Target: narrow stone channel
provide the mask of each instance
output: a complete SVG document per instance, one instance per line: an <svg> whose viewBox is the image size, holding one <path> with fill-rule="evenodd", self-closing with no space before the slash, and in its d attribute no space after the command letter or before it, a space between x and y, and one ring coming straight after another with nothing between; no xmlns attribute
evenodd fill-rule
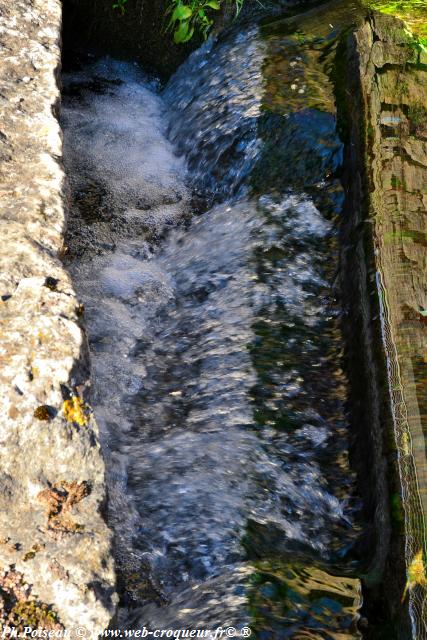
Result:
<svg viewBox="0 0 427 640"><path fill-rule="evenodd" d="M269 0L265 2L234 0L106 0L3 0L0 11L1 87L0 163L2 247L0 253L1 318L0 617L3 637L67 637L254 638L261 640L427 640L426 292L427 74L427 5L420 0ZM203 4L213 21L208 41L190 28L191 41L177 45L166 27L165 3L181 17L178 36L199 17L207 29L206 14L193 10Z"/></svg>
<svg viewBox="0 0 427 640"><path fill-rule="evenodd" d="M362 532L359 500L349 462L348 384L344 373L335 213L340 201L338 184L319 178L308 192L285 183L280 191L258 170L266 149L259 117L265 88L262 70L268 50L256 29L227 38L210 56L210 42L193 54L164 90L135 65L104 59L64 73L63 131L65 163L72 194L67 263L85 310L93 367L94 407L107 466L109 498L108 517L115 534L116 560L121 600L119 623L123 628L205 628L250 626L262 638L358 638L357 615L361 602L355 548ZM308 139L319 131L328 151L323 154L325 175L339 159L341 147L332 117L308 112L307 119L290 123ZM302 59L291 49L296 66ZM304 153L314 153L308 141Z"/></svg>

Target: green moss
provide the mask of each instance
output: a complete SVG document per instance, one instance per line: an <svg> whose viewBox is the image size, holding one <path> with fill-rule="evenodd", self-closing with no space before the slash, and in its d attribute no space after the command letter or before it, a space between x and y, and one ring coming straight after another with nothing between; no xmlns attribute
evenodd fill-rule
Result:
<svg viewBox="0 0 427 640"><path fill-rule="evenodd" d="M427 107L420 103L416 103L418 104L410 105L408 111L408 115L409 119L413 125L417 128L427 124Z"/></svg>
<svg viewBox="0 0 427 640"><path fill-rule="evenodd" d="M48 605L34 601L19 601L13 608L11 612L11 617L14 625L18 628L30 627L34 629L44 629L51 630L62 627L59 623L57 615Z"/></svg>
<svg viewBox="0 0 427 640"><path fill-rule="evenodd" d="M427 4L425 0L362 0L364 5L371 9L379 11L382 13L400 18L410 27L419 38L422 45L427 46Z"/></svg>

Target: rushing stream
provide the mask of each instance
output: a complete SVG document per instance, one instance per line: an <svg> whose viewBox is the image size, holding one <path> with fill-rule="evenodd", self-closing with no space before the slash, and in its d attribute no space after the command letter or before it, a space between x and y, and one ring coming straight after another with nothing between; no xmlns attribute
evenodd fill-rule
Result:
<svg viewBox="0 0 427 640"><path fill-rule="evenodd" d="M250 176L265 156L260 110L266 89L262 71L268 48L255 29L229 38L211 53L211 41L194 53L163 91L135 65L104 59L64 75L63 122L66 166L74 202L68 232L69 266L85 311L92 357L94 390L93 402L107 466L110 522L116 537L116 559L121 599L119 622L122 627L181 628L251 627L259 638L356 638L360 592L352 552L360 534L360 507L349 462L348 389L343 363L339 294L335 282L338 262L333 208L320 206L330 185L316 177L310 192L283 184L281 189L265 187L264 177L253 186ZM319 126L332 163L339 162L340 144L333 129L333 117L309 113L293 127ZM291 49L290 64L297 69L302 57ZM306 89L302 81L293 91L302 100Z"/></svg>

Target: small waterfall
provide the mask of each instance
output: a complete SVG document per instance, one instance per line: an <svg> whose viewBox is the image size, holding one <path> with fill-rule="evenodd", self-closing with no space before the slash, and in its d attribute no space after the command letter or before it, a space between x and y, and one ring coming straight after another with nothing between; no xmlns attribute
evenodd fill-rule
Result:
<svg viewBox="0 0 427 640"><path fill-rule="evenodd" d="M263 638L289 638L360 637L356 627L360 598L358 580L350 577L351 551L359 537L359 507L348 459L347 381L343 372L339 295L334 284L337 256L335 227L311 193L284 188L258 191L251 184L251 172L261 157L264 143L260 127L266 45L255 28L216 44L211 40L189 58L163 91L135 66L105 59L64 77L63 120L66 164L74 200L68 234L69 266L85 309L93 364L94 404L108 470L109 519L116 536L116 559L122 603L119 620L123 627L214 629L220 626L249 626ZM214 204L201 216L194 193Z"/></svg>
<svg viewBox="0 0 427 640"><path fill-rule="evenodd" d="M263 91L262 67L265 54L265 45L259 37L257 28L253 28L228 38L220 47L215 46L212 39L191 55L170 80L163 94L169 109L169 137L175 145L177 153L185 155L190 174L190 184L197 190L223 199L236 192L250 172L259 151L257 128Z"/></svg>

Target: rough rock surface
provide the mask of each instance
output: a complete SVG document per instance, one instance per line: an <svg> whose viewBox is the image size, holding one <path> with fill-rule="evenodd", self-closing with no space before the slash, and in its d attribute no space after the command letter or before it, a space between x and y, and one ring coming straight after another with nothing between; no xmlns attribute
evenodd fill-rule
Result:
<svg viewBox="0 0 427 640"><path fill-rule="evenodd" d="M89 405L89 378L88 355L81 319L82 313L69 278L60 261L65 223L64 202L64 178L61 162L61 137L56 115L59 98L57 78L60 56L61 3L57 0L0 0L0 44L2 52L0 75L0 189L1 193L0 304L1 337L0 346L0 392L2 412L0 427L0 620L16 626L75 629L81 625L92 632L106 627L114 614L115 596L110 534L102 514L105 497L104 467L98 443L97 430Z"/></svg>

